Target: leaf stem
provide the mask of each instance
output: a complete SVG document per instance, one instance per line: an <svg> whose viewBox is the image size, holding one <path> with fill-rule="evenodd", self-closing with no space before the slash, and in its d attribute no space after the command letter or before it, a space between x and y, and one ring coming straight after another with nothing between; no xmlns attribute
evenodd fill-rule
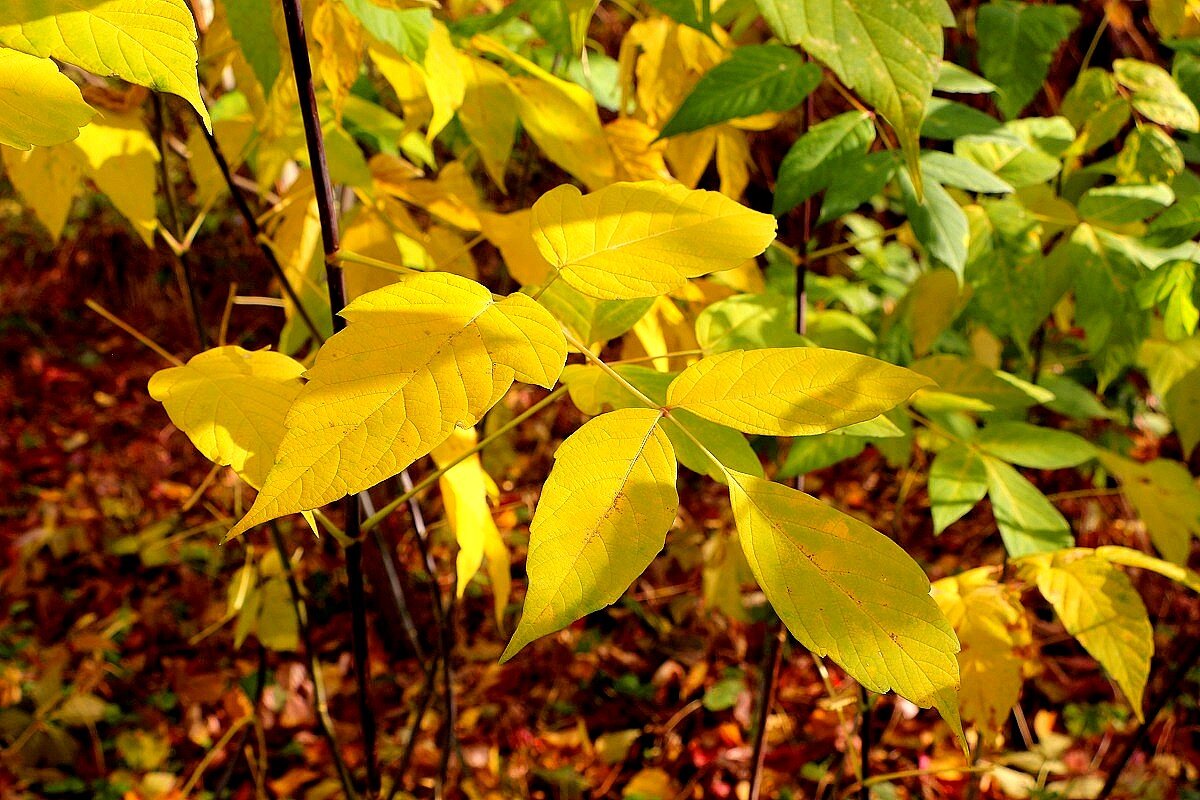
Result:
<svg viewBox="0 0 1200 800"><path fill-rule="evenodd" d="M345 328L346 321L340 315L347 302L343 271L336 258L340 247L338 211L334 197L334 189L327 160L300 0L284 0L283 7L293 72L296 82L318 209L333 330L339 332ZM357 494L342 500L347 534L353 541L345 550L352 622L352 642L360 718L365 754L366 798L377 797L380 785L376 747L377 725L370 699L369 643L367 637L365 586L362 563L361 503Z"/></svg>
<svg viewBox="0 0 1200 800"><path fill-rule="evenodd" d="M563 331L569 344L580 352L589 360L612 378L641 402L651 409L660 409L661 405L655 402L642 392L593 352L568 329L564 326Z"/></svg>
<svg viewBox="0 0 1200 800"><path fill-rule="evenodd" d="M555 390L521 414L481 440L477 444L443 467L432 472L364 521L361 528L363 534L369 533L387 517L402 505L436 482L445 473L531 417L562 397L567 392L566 387L562 386Z"/></svg>

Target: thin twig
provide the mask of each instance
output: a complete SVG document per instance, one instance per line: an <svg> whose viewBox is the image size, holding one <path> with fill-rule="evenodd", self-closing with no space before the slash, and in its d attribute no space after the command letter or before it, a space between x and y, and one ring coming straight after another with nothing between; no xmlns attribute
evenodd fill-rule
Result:
<svg viewBox="0 0 1200 800"><path fill-rule="evenodd" d="M84 301L87 307L131 336L139 342L175 366L184 366L184 362L128 323L118 317L93 299L89 298Z"/></svg>
<svg viewBox="0 0 1200 800"><path fill-rule="evenodd" d="M1122 773L1133 755L1145 740L1153 723L1169 701L1178 696L1179 690L1184 680L1200 660L1200 636L1196 636L1192 641L1190 649L1179 662L1167 678L1162 690L1149 709L1134 735L1128 740L1115 761L1096 800L1106 800L1113 792Z"/></svg>
<svg viewBox="0 0 1200 800"><path fill-rule="evenodd" d="M170 178L167 156L167 121L162 94L155 92L152 96L156 131L160 156L158 160L159 176L163 191L171 234L177 241L182 240L184 235L180 218L178 202L174 186ZM208 349L209 339L200 314L198 296L186 247L173 251L175 258L174 265L177 278L184 296L188 314L192 321L200 350Z"/></svg>
<svg viewBox="0 0 1200 800"><path fill-rule="evenodd" d="M344 329L346 322L340 315L347 302L343 270L336 260L340 246L338 213L326 154L300 0L283 0L285 24L298 93L320 222L332 326L335 333ZM352 620L352 639L361 727L364 741L367 799L377 796L380 785L376 747L377 726L370 698L369 655L362 556L361 503L356 495L343 500L346 533L354 541L345 548Z"/></svg>
<svg viewBox="0 0 1200 800"><path fill-rule="evenodd" d="M314 704L319 732L326 742L345 794L351 800L357 800L358 796L353 787L353 780L348 768L341 756L332 719L329 712L325 687L318 656L313 640L305 603L297 576L285 543L277 525L273 521L269 526L271 537L281 562L297 619L301 642L305 650L314 689Z"/></svg>
<svg viewBox="0 0 1200 800"><path fill-rule="evenodd" d="M201 130L223 177L236 207L246 226L251 238L255 242L275 277L279 281L282 291L292 303L298 315L314 340L320 345L325 340L309 314L273 250L267 244L257 217L251 209L218 141L213 134L201 125Z"/></svg>

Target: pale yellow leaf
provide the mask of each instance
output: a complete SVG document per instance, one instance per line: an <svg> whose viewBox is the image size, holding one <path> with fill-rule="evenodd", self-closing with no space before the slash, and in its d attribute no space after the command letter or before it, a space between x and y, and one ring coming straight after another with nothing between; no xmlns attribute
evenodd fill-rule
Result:
<svg viewBox="0 0 1200 800"><path fill-rule="evenodd" d="M893 691L922 707L934 706L961 739L957 692L959 682L958 641L948 621L930 595L930 584L924 572L900 546L867 525L798 490L749 475L730 472L729 487L740 541L751 569L770 602L793 635L817 656L828 655L865 688L879 693Z"/></svg>
<svg viewBox="0 0 1200 800"><path fill-rule="evenodd" d="M1186 564L1193 537L1200 537L1200 490L1186 467L1181 463L1165 459L1157 459L1144 463L1136 462L1102 450L1098 457L1101 464L1119 480L1122 491L1142 519L1153 544L1167 560L1177 564Z"/></svg>
<svg viewBox="0 0 1200 800"><path fill-rule="evenodd" d="M534 286L543 284L553 269L538 249L532 237L532 213L528 208L507 214L479 211L478 217L483 234L499 251L509 275L523 286Z"/></svg>
<svg viewBox="0 0 1200 800"><path fill-rule="evenodd" d="M561 79L542 69L532 62L514 53L495 40L478 34L471 43L482 52L498 56L520 67L526 74L510 78L518 115L525 130L547 157L592 189L601 188L614 180L615 162L602 128L596 103L591 94L581 86Z"/></svg>
<svg viewBox="0 0 1200 800"><path fill-rule="evenodd" d="M47 146L73 140L81 128L95 116L95 111L84 101L76 84L60 72L52 61L10 49L0 48L0 132L0 144L26 151L33 146Z"/></svg>
<svg viewBox="0 0 1200 800"><path fill-rule="evenodd" d="M650 181L616 184L583 196L574 186L562 185L543 195L533 206L533 232L538 248L569 285L588 295L602 299L628 299L653 296L683 287L689 278L739 266L742 262L763 252L775 237L776 218L749 209L720 194Z"/></svg>
<svg viewBox="0 0 1200 800"><path fill-rule="evenodd" d="M253 488L262 486L286 431L283 420L302 387L303 366L288 356L272 351L248 351L236 346L224 346L203 352L190 359L186 366L161 370L152 377L149 384L150 396L162 403L175 426L184 432L203 455L216 463L230 467Z"/></svg>
<svg viewBox="0 0 1200 800"><path fill-rule="evenodd" d="M478 152L486 172L502 191L505 186L505 173L512 150L518 123L517 107L508 74L500 67L486 60L460 53L459 58L465 82L464 97L458 115L464 131Z"/></svg>
<svg viewBox="0 0 1200 800"><path fill-rule="evenodd" d="M729 125L716 126L716 161L721 193L735 200L740 199L749 183L750 177L751 154L748 142L744 133Z"/></svg>
<svg viewBox="0 0 1200 800"><path fill-rule="evenodd" d="M1028 664L1027 650L1032 642L1031 626L1018 593L996 582L996 569L987 567L971 570L933 583L933 597L953 627L961 644L958 660L961 674L959 700L962 717L994 735L999 733L1019 698Z"/></svg>
<svg viewBox="0 0 1200 800"><path fill-rule="evenodd" d="M422 68L428 94L433 111L427 130L426 139L431 142L447 125L465 101L466 79L458 57L458 51L451 40L450 34L445 24L438 20L434 20Z"/></svg>
<svg viewBox="0 0 1200 800"><path fill-rule="evenodd" d="M365 32L357 17L342 3L328 2L317 5L311 21L311 36L320 47L317 70L329 95L334 113L339 120L347 97L362 69L366 44Z"/></svg>
<svg viewBox="0 0 1200 800"><path fill-rule="evenodd" d="M1066 629L1105 669L1128 699L1138 719L1142 719L1142 701L1154 648L1153 631L1143 602L1127 576L1108 561L1085 549L1038 554L1020 559L1022 574L1037 585L1040 592L1053 607Z"/></svg>
<svg viewBox="0 0 1200 800"><path fill-rule="evenodd" d="M5 147L0 149L7 177L55 241L59 239L65 226L74 201L79 192L82 166L76 158L71 157L60 148L36 147L24 152Z"/></svg>
<svg viewBox="0 0 1200 800"><path fill-rule="evenodd" d="M623 409L599 416L584 424L558 448L553 469L544 485L531 528L527 567L529 582L522 618L501 659L507 660L534 639L562 628L585 615L615 602L664 546L666 534L674 520L678 504L676 485L677 462L671 443L661 424L662 412L648 409Z"/></svg>
<svg viewBox="0 0 1200 800"><path fill-rule="evenodd" d="M461 598L467 586L482 566L488 539L500 539L488 502L490 480L483 469L478 454L472 454L443 473L438 480L448 523L456 538L459 548L457 556L457 595ZM474 429L456 430L450 438L430 452L438 468L444 469L451 463L475 446L477 439Z"/></svg>
<svg viewBox="0 0 1200 800"><path fill-rule="evenodd" d="M638 119L631 117L623 117L606 124L604 131L617 164L617 179L621 181L655 180L670 183L673 179L664 159L667 141L656 141L658 131Z"/></svg>
<svg viewBox="0 0 1200 800"><path fill-rule="evenodd" d="M154 141L141 122L140 115L107 112L83 128L78 138L64 147L73 148L79 155L85 174L131 224L147 244L151 244L157 226L157 163L160 156Z"/></svg>
<svg viewBox="0 0 1200 800"><path fill-rule="evenodd" d="M403 275L397 283L357 298L342 311L348 327L325 342L307 375L308 381L287 415L288 430L274 465L252 509L230 533L232 537L259 523L291 513L311 509L364 490L396 474L446 440L457 427L474 426L516 379L549 387L556 381L565 361L566 347L561 328L546 311L522 294L495 300L487 289L471 280L444 273Z"/></svg>
<svg viewBox="0 0 1200 800"><path fill-rule="evenodd" d="M667 398L669 406L688 410L704 418L749 433L790 436L814 435L872 419L909 399L915 391L930 383L924 376L870 357L842 351L810 347L787 347L747 351L737 350L707 357L689 367L671 385Z"/></svg>

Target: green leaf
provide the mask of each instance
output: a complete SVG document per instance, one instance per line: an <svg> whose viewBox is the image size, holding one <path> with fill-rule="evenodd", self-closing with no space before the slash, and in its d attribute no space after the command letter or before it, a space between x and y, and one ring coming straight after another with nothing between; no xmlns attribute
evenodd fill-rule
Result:
<svg viewBox="0 0 1200 800"><path fill-rule="evenodd" d="M857 455L865 449L869 442L868 438L831 433L821 435L795 438L790 444L786 458L778 473L778 478L789 478L809 473L832 465Z"/></svg>
<svg viewBox="0 0 1200 800"><path fill-rule="evenodd" d="M1179 145L1157 125L1145 124L1130 132L1125 138L1115 160L1115 174L1119 183L1168 183L1185 170L1185 160Z"/></svg>
<svg viewBox="0 0 1200 800"><path fill-rule="evenodd" d="M1074 542L1069 523L1041 492L1009 465L992 456L983 456L990 496L996 521L1008 554L1014 558L1036 553L1051 552L1071 546Z"/></svg>
<svg viewBox="0 0 1200 800"><path fill-rule="evenodd" d="M965 136L980 137L1016 143L1016 137L1004 129L1003 123L983 112L958 102L934 97L929 101L921 130L921 135L928 138L943 140L955 140Z"/></svg>
<svg viewBox="0 0 1200 800"><path fill-rule="evenodd" d="M537 301L553 313L557 319L567 326L582 340L587 343L606 342L629 331L654 305L655 297L626 300L597 300L587 296L562 281L554 281L547 285Z"/></svg>
<svg viewBox="0 0 1200 800"><path fill-rule="evenodd" d="M922 391L914 401L919 407L934 409L955 409L981 412L998 411L1014 411L1053 400L1053 393L1021 380L1010 374L991 369L970 359L947 354L927 357L911 364L910 369L930 378L937 384L936 388Z"/></svg>
<svg viewBox="0 0 1200 800"><path fill-rule="evenodd" d="M591 612L615 602L661 550L677 512L676 459L669 440L660 423L664 416L659 410L627 409L609 413L587 422L557 449L554 467L544 485L531 527L527 567L529 582L522 618L500 661L507 661L532 640L560 629Z"/></svg>
<svg viewBox="0 0 1200 800"><path fill-rule="evenodd" d="M1143 185L1126 185L1109 186L1090 189L1079 199L1078 210L1081 216L1090 222L1109 225L1120 225L1143 220L1161 211L1174 201L1174 193L1166 184Z"/></svg>
<svg viewBox="0 0 1200 800"><path fill-rule="evenodd" d="M950 61L942 61L934 86L935 91L959 94L988 94L997 92L998 88L995 84L972 72Z"/></svg>
<svg viewBox="0 0 1200 800"><path fill-rule="evenodd" d="M1179 260L1160 265L1137 285L1136 293L1140 306L1144 309L1159 309L1163 319L1163 332L1167 339L1174 341L1185 339L1193 335L1200 320L1200 312L1196 305L1196 262Z"/></svg>
<svg viewBox="0 0 1200 800"><path fill-rule="evenodd" d="M77 85L60 72L51 60L30 55L14 50L0 48L0 104L6 111L0 118L0 144L26 151L35 146L49 146L73 140L78 137L80 129L89 123L96 113L84 100Z"/></svg>
<svg viewBox="0 0 1200 800"><path fill-rule="evenodd" d="M1174 383L1163 399L1168 414L1174 424L1181 443L1184 457L1188 458L1200 440L1200 369L1194 369Z"/></svg>
<svg viewBox="0 0 1200 800"><path fill-rule="evenodd" d="M670 386L667 398L669 407L688 410L703 418L749 433L788 436L811 435L869 420L907 400L915 391L930 384L924 377L876 359L847 352L814 348L773 348L748 351L734 351L704 358L681 373Z"/></svg>
<svg viewBox="0 0 1200 800"><path fill-rule="evenodd" d="M1013 186L973 161L940 151L928 151L921 154L922 171L926 177L945 186L950 186L977 193L994 194L1006 194L1014 191Z"/></svg>
<svg viewBox="0 0 1200 800"><path fill-rule="evenodd" d="M800 55L788 47L767 44L742 46L735 49L730 58L705 73L662 129L659 138L666 138L695 131L733 119L748 117L767 112L784 112L796 107L819 85L822 75L820 68L804 61Z"/></svg>
<svg viewBox="0 0 1200 800"><path fill-rule="evenodd" d="M273 20L273 8L270 0L222 0L230 30L265 93L268 97L282 68L282 55Z"/></svg>
<svg viewBox="0 0 1200 800"><path fill-rule="evenodd" d="M1152 542L1159 552L1169 561L1176 564L1186 564L1193 536L1200 538L1200 492L1186 467L1178 462L1162 459L1141 463L1135 462L1110 453L1102 452L1099 457L1102 465L1117 478L1124 494L1142 519Z"/></svg>
<svg viewBox="0 0 1200 800"><path fill-rule="evenodd" d="M953 14L944 0L909 0L901 4L890 0L758 0L760 11L777 35L788 44L800 44L807 52L830 67L844 84L856 91L895 128L915 181L919 187L918 132L941 65L944 46L943 26L954 26Z"/></svg>
<svg viewBox="0 0 1200 800"><path fill-rule="evenodd" d="M423 63L428 48L433 25L432 11L427 8L396 9L383 7L369 0L342 0L374 40L389 46L399 54L419 64Z"/></svg>
<svg viewBox="0 0 1200 800"><path fill-rule="evenodd" d="M0 7L0 45L43 58L48 57L77 66L101 76L113 76L160 91L171 92L184 98L194 107L207 127L211 123L200 95L197 72L196 29L190 8L184 0L7 0Z"/></svg>
<svg viewBox="0 0 1200 800"><path fill-rule="evenodd" d="M1017 139L1001 140L991 139L983 140L972 137L957 139L954 144L954 154L973 162L1018 189L1046 182L1058 175L1062 166L1059 159L1035 146Z"/></svg>
<svg viewBox="0 0 1200 800"><path fill-rule="evenodd" d="M1143 241L1152 247L1170 248L1185 243L1200 234L1200 195L1194 195L1176 203L1152 220L1147 228Z"/></svg>
<svg viewBox="0 0 1200 800"><path fill-rule="evenodd" d="M973 448L959 443L952 443L937 453L930 468L928 486L934 530L935 534L939 534L970 511L985 495L988 487L986 470L983 460Z"/></svg>
<svg viewBox="0 0 1200 800"><path fill-rule="evenodd" d="M979 8L976 17L979 65L984 75L999 87L997 105L1006 118L1015 118L1037 94L1046 77L1056 51L1080 22L1080 13L1067 5L1035 5L1014 0L995 0Z"/></svg>
<svg viewBox="0 0 1200 800"><path fill-rule="evenodd" d="M1093 445L1081 437L1066 431L1041 427L1018 421L998 421L990 424L978 433L974 441L982 451L1006 461L1029 468L1053 470L1078 466L1097 457L1098 451Z"/></svg>
<svg viewBox="0 0 1200 800"><path fill-rule="evenodd" d="M1104 559L1095 557L1088 550L1080 549L1027 559L1022 565L1022 572L1035 582L1040 592L1053 607L1067 630L1109 673L1130 702L1138 719L1142 719L1142 697L1154 648L1153 631L1143 602L1127 576Z"/></svg>
<svg viewBox="0 0 1200 800"><path fill-rule="evenodd" d="M898 165L895 154L888 151L878 151L854 160L854 169L837 170L830 186L824 195L817 225L822 225L856 209L881 193L896 172Z"/></svg>
<svg viewBox="0 0 1200 800"><path fill-rule="evenodd" d="M956 732L961 732L956 695L959 681L957 637L930 595L930 583L921 568L894 542L863 523L798 490L747 475L731 474L730 495L740 540L753 574L786 626L804 646L819 656L827 654L871 692L893 691L922 707L935 706Z"/></svg>
<svg viewBox="0 0 1200 800"><path fill-rule="evenodd" d="M1079 153L1090 153L1115 138L1125 126L1131 115L1131 104L1119 91L1115 78L1107 71L1096 68L1089 68L1080 74L1076 82L1063 98L1061 112L1079 132L1079 138L1073 146L1073 150Z"/></svg>
<svg viewBox="0 0 1200 800"><path fill-rule="evenodd" d="M962 208L940 184L933 180L926 180L923 200L919 196L907 173L901 173L900 182L910 225L915 236L931 259L949 268L961 279L965 268L970 230L968 221Z"/></svg>
<svg viewBox="0 0 1200 800"><path fill-rule="evenodd" d="M866 153L875 137L875 126L869 115L863 112L854 111L837 115L814 126L793 144L779 166L772 212L777 216L781 216L828 186L841 169L847 164L847 159L860 157Z"/></svg>
<svg viewBox="0 0 1200 800"><path fill-rule="evenodd" d="M695 328L698 343L705 354L710 355L736 350L749 350L773 347L801 346L805 340L795 332L795 302L776 294L751 295L743 294L732 296L708 306L696 319Z"/></svg>
<svg viewBox="0 0 1200 800"><path fill-rule="evenodd" d="M1182 91L1168 72L1157 65L1134 59L1118 59L1113 62L1114 73L1118 82L1132 93L1131 101L1134 109L1152 121L1177 129L1194 132L1200 131L1200 113L1189 97Z"/></svg>

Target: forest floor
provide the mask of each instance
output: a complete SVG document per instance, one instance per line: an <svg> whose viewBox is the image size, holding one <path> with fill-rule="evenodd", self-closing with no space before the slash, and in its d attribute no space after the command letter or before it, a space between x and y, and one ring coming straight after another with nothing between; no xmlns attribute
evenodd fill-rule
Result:
<svg viewBox="0 0 1200 800"><path fill-rule="evenodd" d="M268 650L251 635L236 648L233 622L224 622L230 584L249 558L262 559L273 547L262 532L218 546L240 497L230 474L215 473L146 393L147 379L166 364L161 357L84 306L89 297L183 358L196 348L167 257L108 229L80 232L57 250L10 208L0 219L0 745L0 797L177 798L215 791L231 797L329 798L342 794L312 708L314 688L304 652ZM688 476L681 485L684 521L652 568L618 604L528 648L506 666L496 664L507 635L492 618L490 589L475 580L455 614L453 672L458 714L453 772L469 798L739 797L746 791L764 625L731 620L703 604L698 546L707 532L731 528L721 488ZM999 798L1034 780L1072 797L1093 796L1137 722L1100 669L1047 613L1034 632L1041 670L1029 680L1002 747L990 747L979 764L1005 764L985 777L968 767L938 716L890 696L872 699L869 768L876 797ZM786 648L769 726L765 798L857 798L859 689L837 669L792 643ZM1002 555L986 503L941 538L932 538L923 480L890 469L872 452L812 477L808 489L894 536L936 579L968 567L1000 563ZM383 530L396 555L423 658L400 629L392 595L379 580L371 588L371 674L384 765L400 758L424 690L430 654L437 651L430 588L407 518L397 515ZM286 533L308 601L313 639L345 760L357 772L364 761L350 656L348 604L339 546L295 526ZM489 457L501 472L498 521L513 551L514 603L522 596L525 527L556 443L579 419L569 403L542 415ZM1186 778L1200 770L1200 717L1194 681L1188 681L1125 768L1116 796L1196 799L1200 793ZM231 280L246 294L267 292L258 255L235 226L205 235L223 249L197 252L206 319L215 327ZM1155 575L1135 576L1159 635L1149 698L1188 643L1170 632L1197 632L1200 602ZM1060 501L1081 545L1142 544L1144 536L1118 496ZM439 769L444 702L436 696L423 720L405 786L426 797ZM234 327L246 347L268 346L278 311L237 307ZM442 595L449 597L451 558L441 525L431 527ZM1086 488L1073 472L1037 476L1047 493ZM507 400L518 411L538 398L518 392ZM440 521L437 499L429 497L428 517ZM207 490L185 511L184 506L207 479Z"/></svg>

